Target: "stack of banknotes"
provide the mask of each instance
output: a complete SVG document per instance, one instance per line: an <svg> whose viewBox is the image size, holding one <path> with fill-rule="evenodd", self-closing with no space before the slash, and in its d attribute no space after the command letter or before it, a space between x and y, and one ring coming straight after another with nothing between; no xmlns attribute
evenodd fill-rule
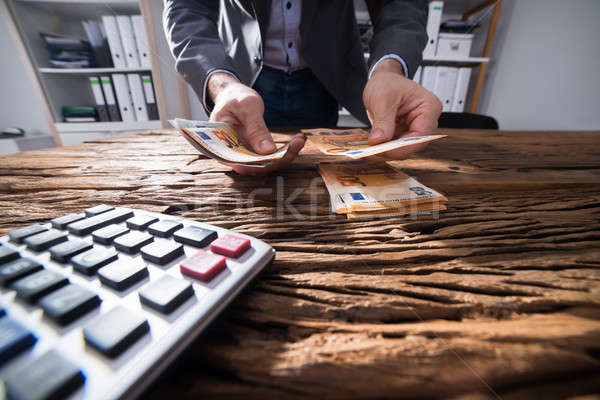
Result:
<svg viewBox="0 0 600 400"><path fill-rule="evenodd" d="M311 143L326 156L348 157L348 162L324 163L319 164L318 169L327 186L330 195L332 212L345 215L349 218L374 217L436 212L445 209L446 198L436 191L421 184L415 179L383 162L370 162L360 159L403 147L427 142L445 137L445 135L433 135L418 137L403 137L376 145L368 145L368 131L361 129L338 130L332 129L301 130ZM236 126L226 123L175 119L170 122L184 137L193 146L204 155L229 165L242 165L260 168L283 157L288 149L286 145L267 155L260 155L249 149L242 141L238 135Z"/></svg>
<svg viewBox="0 0 600 400"><path fill-rule="evenodd" d="M325 183L330 196L331 212L339 214L345 214L348 219L381 217L438 212L446 209L447 198L438 192L422 184L415 179L394 168L390 164L381 162L377 163L363 161L344 163L322 163L317 166Z"/></svg>
<svg viewBox="0 0 600 400"><path fill-rule="evenodd" d="M226 123L177 119L169 121L184 137L193 146L204 155L227 164L263 167L273 161L282 158L287 150L287 146L282 146L273 153L266 155L257 154L244 145L238 136L236 126ZM315 146L324 154L330 156L345 156L351 159L359 159L399 148L442 138L446 135L433 135L418 137L410 137L400 138L377 145L368 146L368 131L361 129L342 130L326 129L301 130Z"/></svg>

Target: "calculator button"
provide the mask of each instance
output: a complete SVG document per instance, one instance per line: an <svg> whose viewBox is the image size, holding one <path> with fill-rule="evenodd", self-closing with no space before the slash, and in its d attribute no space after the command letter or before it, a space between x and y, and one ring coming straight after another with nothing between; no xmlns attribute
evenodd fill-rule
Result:
<svg viewBox="0 0 600 400"><path fill-rule="evenodd" d="M180 265L180 270L182 274L204 281L209 281L217 275L221 271L226 268L226 261L225 257L207 252L203 250L199 250L196 254L182 262Z"/></svg>
<svg viewBox="0 0 600 400"><path fill-rule="evenodd" d="M75 222L67 225L67 230L71 233L80 236L84 236L89 234L94 231L106 226L122 222L133 216L133 211L126 209L116 209Z"/></svg>
<svg viewBox="0 0 600 400"><path fill-rule="evenodd" d="M148 270L144 264L134 260L119 260L100 269L97 273L101 282L106 285L119 291L125 290L148 276Z"/></svg>
<svg viewBox="0 0 600 400"><path fill-rule="evenodd" d="M17 322L7 317L0 319L0 365L25 350L31 347L37 340L35 336L28 330Z"/></svg>
<svg viewBox="0 0 600 400"><path fill-rule="evenodd" d="M76 240L70 240L56 245L50 248L49 250L52 259L61 263L66 263L72 257L78 254L88 250L92 248L92 244L86 241L80 240L74 239Z"/></svg>
<svg viewBox="0 0 600 400"><path fill-rule="evenodd" d="M226 234L226 235L214 241L210 246L211 251L220 254L224 255L229 257L236 258L242 255L246 250L250 248L250 240L237 236L230 234Z"/></svg>
<svg viewBox="0 0 600 400"><path fill-rule="evenodd" d="M190 282L175 278L169 275L165 275L157 281L152 283L139 292L140 302L162 313L167 314L173 311L191 297L195 293Z"/></svg>
<svg viewBox="0 0 600 400"><path fill-rule="evenodd" d="M84 219L86 215L82 213L78 214L72 213L59 217L55 218L50 221L53 227L57 229L64 230L68 224Z"/></svg>
<svg viewBox="0 0 600 400"><path fill-rule="evenodd" d="M183 245L167 240L159 240L145 246L141 250L142 257L146 260L159 265L165 265L184 254Z"/></svg>
<svg viewBox="0 0 600 400"><path fill-rule="evenodd" d="M33 303L43 296L69 283L69 280L64 276L49 270L42 270L17 281L11 287L17 291L17 296L25 300L30 303Z"/></svg>
<svg viewBox="0 0 600 400"><path fill-rule="evenodd" d="M67 240L67 233L54 229L49 230L26 238L24 241L28 248L34 251L43 251L59 243L61 243Z"/></svg>
<svg viewBox="0 0 600 400"><path fill-rule="evenodd" d="M146 230L148 226L158 221L158 218L145 215L138 215L126 220L126 224L129 228L141 231Z"/></svg>
<svg viewBox="0 0 600 400"><path fill-rule="evenodd" d="M95 231L92 234L93 241L101 244L110 245L114 240L116 238L130 232L128 228L118 225L110 225Z"/></svg>
<svg viewBox="0 0 600 400"><path fill-rule="evenodd" d="M177 221L171 220L161 220L163 221L156 222L152 224L148 227L148 232L155 236L166 238L171 237L174 232L182 228L183 228L183 224Z"/></svg>
<svg viewBox="0 0 600 400"><path fill-rule="evenodd" d="M135 254L139 252L142 247L150 243L154 240L152 236L146 233L134 231L127 234L120 236L113 241L113 243L116 249L130 254Z"/></svg>
<svg viewBox="0 0 600 400"><path fill-rule="evenodd" d="M99 215L106 212L114 210L114 207L109 206L102 204L97 206L86 209L85 210L85 215L88 217Z"/></svg>
<svg viewBox="0 0 600 400"><path fill-rule="evenodd" d="M96 248L77 255L70 260L71 263L74 269L86 275L94 275L98 269L118 259L118 255L115 251L111 250Z"/></svg>
<svg viewBox="0 0 600 400"><path fill-rule="evenodd" d="M28 258L21 258L7 264L0 266L0 284L3 286L7 286L13 282L26 276L43 269L42 265L36 261Z"/></svg>
<svg viewBox="0 0 600 400"><path fill-rule="evenodd" d="M49 230L45 226L39 225L32 225L26 227L15 230L9 233L8 235L11 241L18 243L22 243L25 238Z"/></svg>
<svg viewBox="0 0 600 400"><path fill-rule="evenodd" d="M54 350L50 350L42 356L36 359L30 360L19 368L9 372L5 378L5 385L8 398L19 400L23 399L38 400L50 400L66 398L85 383L85 377L79 368L71 362L61 356Z"/></svg>
<svg viewBox="0 0 600 400"><path fill-rule="evenodd" d="M0 245L0 264L2 264L7 263L16 259L20 257L20 255L18 251L10 247L4 245Z"/></svg>
<svg viewBox="0 0 600 400"><path fill-rule="evenodd" d="M96 294L77 285L69 284L42 298L39 303L46 315L61 325L65 325L80 317L99 306L101 302L100 298Z"/></svg>
<svg viewBox="0 0 600 400"><path fill-rule="evenodd" d="M173 236L175 241L188 245L196 247L203 247L207 245L216 239L217 239L217 232L210 230L197 227L193 226L189 226L176 232L175 232Z"/></svg>
<svg viewBox="0 0 600 400"><path fill-rule="evenodd" d="M146 334L149 330L149 326L147 320L134 313L120 306L118 306L107 313L100 316L84 329L84 337L87 343L109 357L113 358L119 355Z"/></svg>

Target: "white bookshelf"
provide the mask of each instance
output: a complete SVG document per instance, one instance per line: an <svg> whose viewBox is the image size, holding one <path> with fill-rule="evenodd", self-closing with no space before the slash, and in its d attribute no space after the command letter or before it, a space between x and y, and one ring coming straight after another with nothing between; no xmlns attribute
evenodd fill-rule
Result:
<svg viewBox="0 0 600 400"><path fill-rule="evenodd" d="M422 66L437 66L470 67L478 70L473 80L475 80L473 89L469 84L469 96L471 100L470 108L464 110L473 113L477 112L477 110L488 66L491 60L490 57L496 28L500 14L502 4L502 0L443 0L444 4L444 8L443 12L445 17L449 16L466 20L489 10L490 22L486 30L482 29L476 33L485 37L485 45L481 56L457 57L442 57L438 56L430 57L425 57L422 61ZM338 126L359 126L360 122L355 119L344 107L339 113ZM356 15L358 21L367 21L369 18L369 14L366 9L362 10L357 8ZM370 53L364 53L365 61L369 59Z"/></svg>
<svg viewBox="0 0 600 400"><path fill-rule="evenodd" d="M150 20L150 0L5 0L8 12L6 18L13 26L26 58L34 72L35 79L46 105L46 111L56 144L70 144L106 137L120 136L138 131L157 129L167 126L166 104L161 78L153 26ZM67 35L88 39L80 21L88 19L100 21L102 15L132 15L141 14L144 18L151 56L152 68L53 68L49 62L49 54L39 33L43 32ZM160 120L131 122L91 122L85 123L63 122L62 108L68 106L94 106L95 104L88 77L100 74L127 73L143 73L151 73L153 80Z"/></svg>

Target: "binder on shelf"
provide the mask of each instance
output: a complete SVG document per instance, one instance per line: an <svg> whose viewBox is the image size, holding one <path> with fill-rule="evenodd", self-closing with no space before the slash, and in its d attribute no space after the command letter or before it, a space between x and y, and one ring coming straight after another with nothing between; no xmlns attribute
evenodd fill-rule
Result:
<svg viewBox="0 0 600 400"><path fill-rule="evenodd" d="M148 112L148 116L150 120L158 120L159 118L158 110L155 98L152 79L150 75L142 75L141 77L143 86L147 112Z"/></svg>
<svg viewBox="0 0 600 400"><path fill-rule="evenodd" d="M413 81L420 84L421 82L422 68L420 65L417 69L413 78Z"/></svg>
<svg viewBox="0 0 600 400"><path fill-rule="evenodd" d="M136 120L133 108L132 99L131 100L130 89L127 80L124 74L113 74L112 79L114 86L115 91L121 117L122 121L127 122L135 122Z"/></svg>
<svg viewBox="0 0 600 400"><path fill-rule="evenodd" d="M132 24L130 17L125 15L117 15L116 19L123 46L125 57L127 67L134 68L140 68L140 63L137 47L135 42Z"/></svg>
<svg viewBox="0 0 600 400"><path fill-rule="evenodd" d="M458 69L458 74L453 98L451 112L463 112L465 107L466 99L471 73L471 68L467 67L463 67Z"/></svg>
<svg viewBox="0 0 600 400"><path fill-rule="evenodd" d="M449 112L452 108L452 102L458 74L458 68L452 67L437 67L434 89L433 91L441 101L443 105L443 112Z"/></svg>
<svg viewBox="0 0 600 400"><path fill-rule="evenodd" d="M130 17L132 22L134 35L141 67L151 69L151 63L149 47L144 23L142 15L134 15Z"/></svg>
<svg viewBox="0 0 600 400"><path fill-rule="evenodd" d="M88 20L84 20L82 23L84 30L92 47L96 61L97 67L112 67L111 55L107 43L107 39L105 34L101 27L101 25L98 21Z"/></svg>
<svg viewBox="0 0 600 400"><path fill-rule="evenodd" d="M104 97L106 104L110 121L121 121L119 109L117 104L115 98L113 87L110 76L106 75L107 76L100 76L100 80Z"/></svg>
<svg viewBox="0 0 600 400"><path fill-rule="evenodd" d="M436 80L436 71L437 67L431 66L425 66L422 70L421 85L426 89L432 92L434 91L434 88Z"/></svg>
<svg viewBox="0 0 600 400"><path fill-rule="evenodd" d="M135 117L137 121L148 121L149 119L144 96L144 92L139 74L127 74L127 79L129 84L134 110Z"/></svg>
<svg viewBox="0 0 600 400"><path fill-rule="evenodd" d="M114 16L108 15L102 16L102 20L106 34L113 63L115 68L124 68L127 66L126 62L122 43L116 19Z"/></svg>
<svg viewBox="0 0 600 400"><path fill-rule="evenodd" d="M110 121L106 104L102 90L101 84L99 78L95 76L91 76L89 79L90 84L93 94L96 105L96 110L99 120L100 121L105 122Z"/></svg>
<svg viewBox="0 0 600 400"><path fill-rule="evenodd" d="M442 16L443 8L443 1L431 1L429 4L429 9L426 30L427 30L428 40L427 44L423 52L423 58L432 58L435 56L437 47L438 37Z"/></svg>

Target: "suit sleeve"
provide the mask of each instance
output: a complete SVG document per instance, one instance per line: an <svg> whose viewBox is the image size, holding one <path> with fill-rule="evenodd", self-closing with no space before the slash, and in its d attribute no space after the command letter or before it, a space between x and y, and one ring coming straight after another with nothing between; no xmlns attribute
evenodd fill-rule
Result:
<svg viewBox="0 0 600 400"><path fill-rule="evenodd" d="M217 25L219 10L219 0L165 0L165 5L163 13L163 24L168 43L175 60L176 69L192 87L208 112L213 105L211 100L205 94L207 80L211 73L218 70L229 71L235 75L235 71L230 58L227 54L219 37Z"/></svg>
<svg viewBox="0 0 600 400"><path fill-rule="evenodd" d="M405 73L409 78L413 77L422 60L422 53L428 40L426 30L428 8L426 0L405 0L371 1L367 0L367 5L373 26L374 33L370 45L370 54L368 65L370 71L374 64L385 56L393 54L404 60L408 69Z"/></svg>

